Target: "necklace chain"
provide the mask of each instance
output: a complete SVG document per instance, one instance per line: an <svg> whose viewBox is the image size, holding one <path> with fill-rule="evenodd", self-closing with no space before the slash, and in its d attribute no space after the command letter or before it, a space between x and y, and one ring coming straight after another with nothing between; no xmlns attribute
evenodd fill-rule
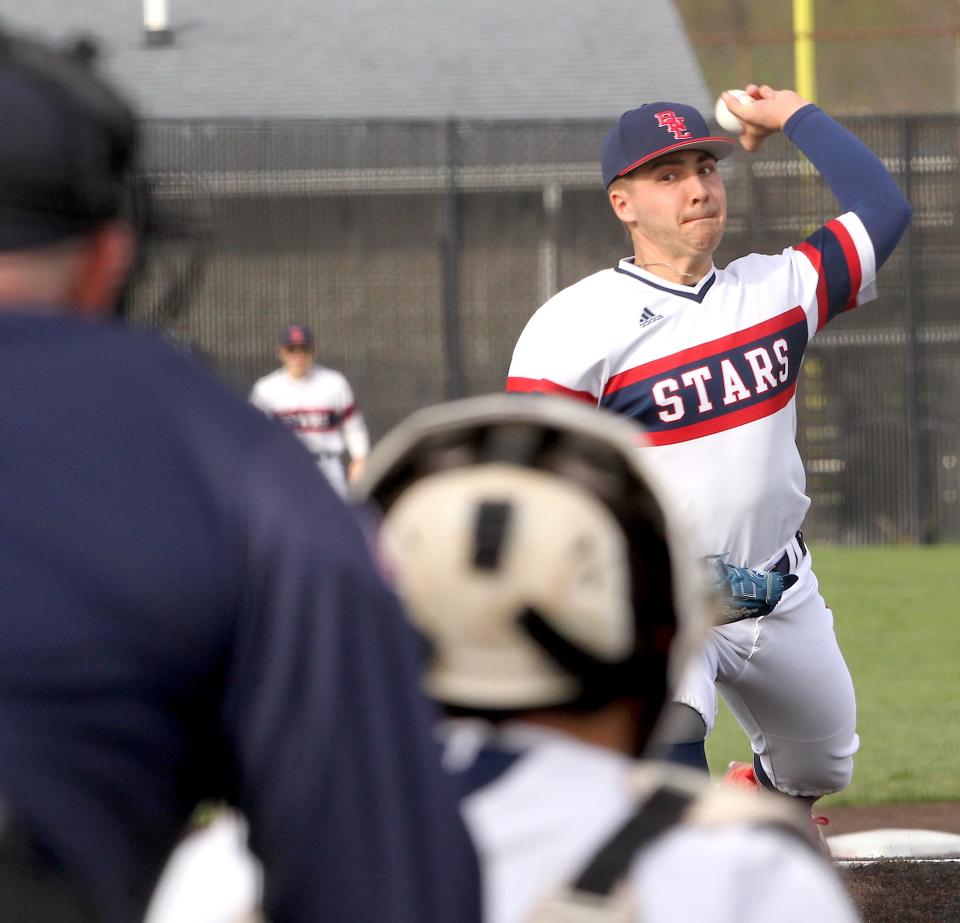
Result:
<svg viewBox="0 0 960 923"><path fill-rule="evenodd" d="M650 266L664 266L670 269L675 275L688 278L697 279L699 278L698 274L686 272L676 270L672 265L662 262L648 262L650 263L639 264L640 268L646 268Z"/></svg>

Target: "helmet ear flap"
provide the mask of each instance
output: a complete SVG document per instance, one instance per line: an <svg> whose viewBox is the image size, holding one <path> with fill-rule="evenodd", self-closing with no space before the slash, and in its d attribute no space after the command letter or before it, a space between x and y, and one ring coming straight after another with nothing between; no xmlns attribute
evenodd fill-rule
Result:
<svg viewBox="0 0 960 923"><path fill-rule="evenodd" d="M518 615L528 608L542 615L552 631L570 645L610 665L631 654L634 642L626 541L610 512L584 489L547 473L508 465L489 464L447 470L420 479L400 495L384 517L380 535L381 553L414 622L430 639L434 649L426 679L433 696L451 704L509 709L539 707L576 700L582 691L583 679L568 668L574 658L552 658L518 622Z"/></svg>
<svg viewBox="0 0 960 923"><path fill-rule="evenodd" d="M620 698L634 696L638 683L636 658L632 654L618 661L606 661L596 657L564 637L534 608L528 606L519 616L518 623L538 646L547 653L560 669L577 678L581 691L572 704L585 709L590 709Z"/></svg>
<svg viewBox="0 0 960 923"><path fill-rule="evenodd" d="M642 703L644 714L656 715L687 654L695 650L711 622L695 564L665 513L658 487L638 459L635 428L612 416L556 398L499 395L461 401L421 411L386 436L372 452L356 493L381 507L384 555L413 621L433 644L426 683L433 697L456 709L491 713L553 707L592 709L622 697Z"/></svg>

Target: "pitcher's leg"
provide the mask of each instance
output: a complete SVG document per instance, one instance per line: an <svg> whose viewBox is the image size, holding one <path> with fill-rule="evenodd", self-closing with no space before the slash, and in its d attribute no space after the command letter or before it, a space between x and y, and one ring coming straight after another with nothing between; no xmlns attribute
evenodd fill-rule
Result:
<svg viewBox="0 0 960 923"><path fill-rule="evenodd" d="M717 638L712 630L703 647L688 663L677 685L672 692L672 700L665 707L646 752L647 757L709 771L705 750L705 739L715 721L717 710L717 695L716 680L718 665Z"/></svg>
<svg viewBox="0 0 960 923"><path fill-rule="evenodd" d="M814 798L841 790L849 784L858 740L855 729L856 713L853 683L834 634L832 614L820 595L815 576L809 568L809 556L796 587L784 596L782 604L770 615L760 620L755 647L739 676L720 676L720 693L750 737L753 749L772 784L783 793Z"/></svg>

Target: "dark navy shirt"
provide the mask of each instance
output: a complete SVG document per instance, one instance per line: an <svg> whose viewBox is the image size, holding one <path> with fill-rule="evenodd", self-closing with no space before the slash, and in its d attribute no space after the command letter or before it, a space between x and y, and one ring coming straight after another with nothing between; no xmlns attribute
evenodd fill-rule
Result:
<svg viewBox="0 0 960 923"><path fill-rule="evenodd" d="M479 920L479 897L474 857L429 733L435 714L417 691L416 644L392 594L381 585L356 525L295 438L161 339L116 325L0 309L0 794L99 903L104 921L140 920L156 878L198 799L225 798L248 815L252 847L265 866L265 911L273 923L337 920L369 923Z"/></svg>

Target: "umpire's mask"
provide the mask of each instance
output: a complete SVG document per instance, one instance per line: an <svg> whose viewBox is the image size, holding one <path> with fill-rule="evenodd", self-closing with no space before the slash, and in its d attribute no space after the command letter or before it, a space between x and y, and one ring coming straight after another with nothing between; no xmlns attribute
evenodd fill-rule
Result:
<svg viewBox="0 0 960 923"><path fill-rule="evenodd" d="M419 412L391 432L372 452L356 493L383 514L379 550L414 623L426 637L431 651L426 680L430 695L448 705L483 711L512 711L553 706L594 708L623 697L638 699L655 715L665 699L668 685L708 624L698 569L678 545L673 526L634 446L638 430L616 417L557 398L498 395L450 403Z"/></svg>

